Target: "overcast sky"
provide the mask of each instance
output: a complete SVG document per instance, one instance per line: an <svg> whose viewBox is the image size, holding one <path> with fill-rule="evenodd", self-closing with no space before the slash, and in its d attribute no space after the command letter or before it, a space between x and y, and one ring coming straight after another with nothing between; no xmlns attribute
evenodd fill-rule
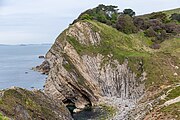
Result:
<svg viewBox="0 0 180 120"><path fill-rule="evenodd" d="M0 44L28 44L35 43L33 44L42 43L53 43L55 39L59 34L61 32L77 17L80 13L89 8L93 8L99 4L104 4L108 5L110 4L119 6L120 11L126 8L130 8L134 10L138 14L150 13L154 11L158 11L176 8L180 7L180 0L0 0Z"/></svg>

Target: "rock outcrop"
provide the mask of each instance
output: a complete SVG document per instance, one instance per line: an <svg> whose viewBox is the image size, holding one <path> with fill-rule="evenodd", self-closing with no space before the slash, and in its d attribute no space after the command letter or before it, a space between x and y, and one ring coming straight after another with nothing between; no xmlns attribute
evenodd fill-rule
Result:
<svg viewBox="0 0 180 120"><path fill-rule="evenodd" d="M46 61L45 61L39 66L33 67L32 70L38 71L42 73L42 74L46 74L47 75L48 74L50 70L50 66L48 62Z"/></svg>
<svg viewBox="0 0 180 120"><path fill-rule="evenodd" d="M53 100L47 96L42 92L37 90L31 91L26 90L21 88L10 88L12 89L8 89L1 91L0 92L0 113L1 113L11 119L16 120L60 120L72 120L70 113L63 103L59 101L58 102Z"/></svg>

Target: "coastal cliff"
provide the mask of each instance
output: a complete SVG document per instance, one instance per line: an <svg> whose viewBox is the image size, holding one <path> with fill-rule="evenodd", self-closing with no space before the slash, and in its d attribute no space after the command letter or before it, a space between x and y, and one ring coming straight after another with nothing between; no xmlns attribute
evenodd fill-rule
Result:
<svg viewBox="0 0 180 120"><path fill-rule="evenodd" d="M140 35L126 35L117 31L113 28L104 24L98 22L85 20L87 21L80 21L75 23L63 32L62 32L46 55L46 61L49 65L48 77L45 86L45 93L49 96L56 100L62 101L66 104L73 103L77 109L82 109L88 106L93 106L103 102L109 104L116 106L120 106L118 109L118 115L113 118L116 119L127 119L135 117L138 119L142 119L158 100L154 102L151 97L159 94L166 88L158 88L161 86L168 86L172 80L171 79L178 81L179 77L173 74L175 73L179 74L179 70L174 67L179 65L176 60L180 58L177 52L172 58L170 54L163 54L163 46L161 50L154 50L148 47L148 43L149 39ZM179 44L176 38L172 41ZM134 109L136 107L135 114L131 113ZM139 104L142 100L144 104ZM163 79L169 76L169 79ZM142 113L138 115L137 111ZM157 65L161 63L161 67ZM167 64L167 57L169 61ZM158 54L161 58L157 57ZM164 47L167 47L165 43ZM172 66L168 64L174 64Z"/></svg>
<svg viewBox="0 0 180 120"><path fill-rule="evenodd" d="M46 95L57 101L63 102L72 113L81 111L86 108L97 106L105 105L114 107L113 112L110 116L105 116L105 119L119 120L134 119L138 120L147 119L179 119L177 109L174 109L173 112L168 112L170 105L179 106L180 101L179 96L180 71L179 69L180 53L179 48L180 44L179 39L180 26L165 15L169 15L169 11L154 13L133 18L133 15L119 14L116 6L111 6L99 5L98 7L88 10L83 13L65 30L58 36L51 48L46 55L45 60L37 69L43 73L48 75L44 90ZM175 94L169 91L176 91ZM179 10L175 8L175 12Z"/></svg>
<svg viewBox="0 0 180 120"><path fill-rule="evenodd" d="M126 9L122 12L119 12L118 6L101 4L98 6L81 13L79 17L73 21L73 23L59 35L45 57L40 54L39 58L45 58L42 64L31 69L48 75L43 90L37 90L35 89L31 91L17 87L13 87L9 89L0 90L0 120L76 120L161 120L180 120L180 32L180 8L172 10L153 13L139 16L135 16L135 12L131 9ZM26 70L24 74L29 74ZM22 82L26 84L27 80Z"/></svg>
<svg viewBox="0 0 180 120"><path fill-rule="evenodd" d="M51 68L48 75L48 79L45 86L45 93L50 95L57 99L63 100L66 99L70 99L76 103L78 108L78 101L83 107L87 104L96 104L96 103L100 97L107 96L111 97L115 96L124 99L132 99L137 100L143 93L144 86L142 82L145 78L144 73L141 78L136 78L136 74L131 71L128 67L128 62L126 59L121 65L117 60L113 60L111 54L105 56L99 53L90 55L87 54L79 55L76 50L70 42L72 40L76 41L85 46L90 46L92 45L97 46L101 41L99 33L91 30L92 24L85 22L78 22L71 26L69 30L66 30L63 34L67 36L63 38L58 38L53 46L46 55L46 59L49 63Z"/></svg>

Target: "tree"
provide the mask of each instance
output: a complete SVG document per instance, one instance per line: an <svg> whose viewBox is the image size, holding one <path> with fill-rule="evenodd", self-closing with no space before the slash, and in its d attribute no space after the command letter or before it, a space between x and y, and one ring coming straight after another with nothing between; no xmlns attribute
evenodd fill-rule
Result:
<svg viewBox="0 0 180 120"><path fill-rule="evenodd" d="M127 14L132 17L135 16L135 12L131 9L124 9L123 12L123 14Z"/></svg>
<svg viewBox="0 0 180 120"><path fill-rule="evenodd" d="M117 20L117 19L119 15L118 10L120 9L117 9L117 6L110 5L106 6L106 5L101 4L95 8L87 10L80 15L77 20L76 19L73 23L79 20L85 19L92 20L96 20L100 22L104 23L108 25L114 25Z"/></svg>
<svg viewBox="0 0 180 120"><path fill-rule="evenodd" d="M104 13L103 11L100 11L97 13L96 20L103 23L107 23L107 18Z"/></svg>
<svg viewBox="0 0 180 120"><path fill-rule="evenodd" d="M119 17L116 23L116 29L127 34L136 33L137 31L137 29L133 22L133 19L128 15L123 15L119 16Z"/></svg>

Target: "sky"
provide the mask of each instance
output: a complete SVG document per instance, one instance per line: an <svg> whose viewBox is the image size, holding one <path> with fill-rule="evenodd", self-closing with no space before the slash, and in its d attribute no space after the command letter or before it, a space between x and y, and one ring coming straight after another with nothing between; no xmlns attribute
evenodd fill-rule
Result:
<svg viewBox="0 0 180 120"><path fill-rule="evenodd" d="M122 12L126 8L130 8L134 10L138 15L142 14L171 9L178 8L180 7L180 0L0 0L0 44L36 44L49 43L53 43L58 35L76 18L77 18L80 13L90 8L96 7L100 4L111 5L117 5Z"/></svg>

